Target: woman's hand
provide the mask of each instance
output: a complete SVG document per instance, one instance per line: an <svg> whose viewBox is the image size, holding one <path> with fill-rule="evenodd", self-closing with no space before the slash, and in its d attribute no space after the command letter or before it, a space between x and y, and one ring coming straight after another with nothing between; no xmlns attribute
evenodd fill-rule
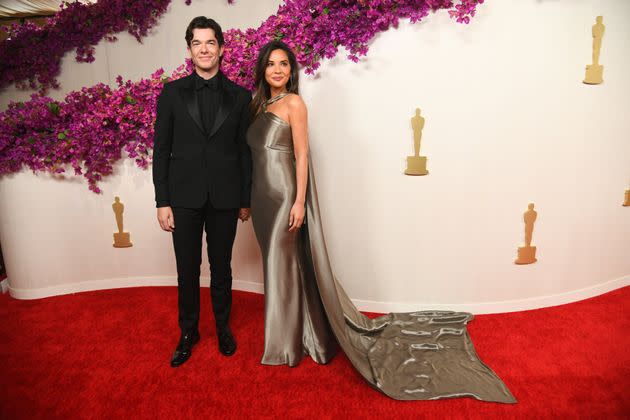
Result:
<svg viewBox="0 0 630 420"><path fill-rule="evenodd" d="M289 221L289 232L295 231L301 227L304 221L305 215L305 207L304 203L301 203L296 201L292 207L290 212Z"/></svg>

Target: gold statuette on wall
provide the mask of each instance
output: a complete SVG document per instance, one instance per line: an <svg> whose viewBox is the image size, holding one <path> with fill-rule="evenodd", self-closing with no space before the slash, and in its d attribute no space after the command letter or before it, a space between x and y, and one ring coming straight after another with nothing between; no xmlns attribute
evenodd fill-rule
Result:
<svg viewBox="0 0 630 420"><path fill-rule="evenodd" d="M536 262L536 247L531 245L534 226L537 217L537 213L534 209L534 203L528 203L528 210L523 215L525 226L525 246L519 247L518 250L518 256L514 263L518 264L530 264Z"/></svg>
<svg viewBox="0 0 630 420"><path fill-rule="evenodd" d="M427 157L419 155L421 142L422 130L424 126L425 120L420 114L420 109L416 108L415 115L411 119L414 137L414 156L407 156L407 168L405 171L405 175L426 175L430 172L426 169Z"/></svg>
<svg viewBox="0 0 630 420"><path fill-rule="evenodd" d="M130 234L129 232L124 232L123 227L123 219L124 205L120 201L119 197L115 197L115 202L111 205L114 212L118 229L118 231L113 234L114 241L113 243L113 247L120 248L131 247Z"/></svg>
<svg viewBox="0 0 630 420"><path fill-rule="evenodd" d="M586 66L586 74L583 83L588 84L601 84L603 81L603 66L599 64L599 60L603 35L605 31L605 27L602 22L604 17L600 16L597 16L595 25L592 26L592 35L593 39L592 50L592 64Z"/></svg>
<svg viewBox="0 0 630 420"><path fill-rule="evenodd" d="M630 206L630 189L629 189L625 191L625 199L623 205L624 206Z"/></svg>

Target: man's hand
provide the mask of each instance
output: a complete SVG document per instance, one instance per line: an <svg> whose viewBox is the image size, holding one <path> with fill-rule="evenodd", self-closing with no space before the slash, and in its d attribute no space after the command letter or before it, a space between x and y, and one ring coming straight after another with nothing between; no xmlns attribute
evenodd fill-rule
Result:
<svg viewBox="0 0 630 420"><path fill-rule="evenodd" d="M157 210L157 218L159 223L162 230L169 232L173 232L174 228L175 228L174 219L173 213L171 207L159 207Z"/></svg>
<svg viewBox="0 0 630 420"><path fill-rule="evenodd" d="M238 217L242 222L246 222L250 217L250 208L240 208Z"/></svg>

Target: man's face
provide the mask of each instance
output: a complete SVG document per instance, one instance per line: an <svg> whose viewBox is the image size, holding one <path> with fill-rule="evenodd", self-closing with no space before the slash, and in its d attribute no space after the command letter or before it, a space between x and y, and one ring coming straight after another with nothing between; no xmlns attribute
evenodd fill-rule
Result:
<svg viewBox="0 0 630 420"><path fill-rule="evenodd" d="M219 64L219 60L223 53L223 47L220 47L216 38L214 30L209 28L202 29L193 29L193 38L188 49L189 52L194 65L198 69L205 72L211 72L216 69L218 69Z"/></svg>

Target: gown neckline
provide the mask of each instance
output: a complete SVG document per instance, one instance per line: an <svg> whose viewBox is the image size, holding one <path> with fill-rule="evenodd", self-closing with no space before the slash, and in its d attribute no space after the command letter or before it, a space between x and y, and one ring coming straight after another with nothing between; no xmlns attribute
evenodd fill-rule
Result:
<svg viewBox="0 0 630 420"><path fill-rule="evenodd" d="M262 109L262 113L270 116L274 119L283 124L290 127L290 123L271 111L267 111L267 106L274 103L287 96L290 92L284 92L274 97L269 99L263 103Z"/></svg>
<svg viewBox="0 0 630 420"><path fill-rule="evenodd" d="M272 120L273 120L281 124L288 126L290 126L290 124L285 120L276 114L270 111L264 111L263 114L265 114L272 118Z"/></svg>

